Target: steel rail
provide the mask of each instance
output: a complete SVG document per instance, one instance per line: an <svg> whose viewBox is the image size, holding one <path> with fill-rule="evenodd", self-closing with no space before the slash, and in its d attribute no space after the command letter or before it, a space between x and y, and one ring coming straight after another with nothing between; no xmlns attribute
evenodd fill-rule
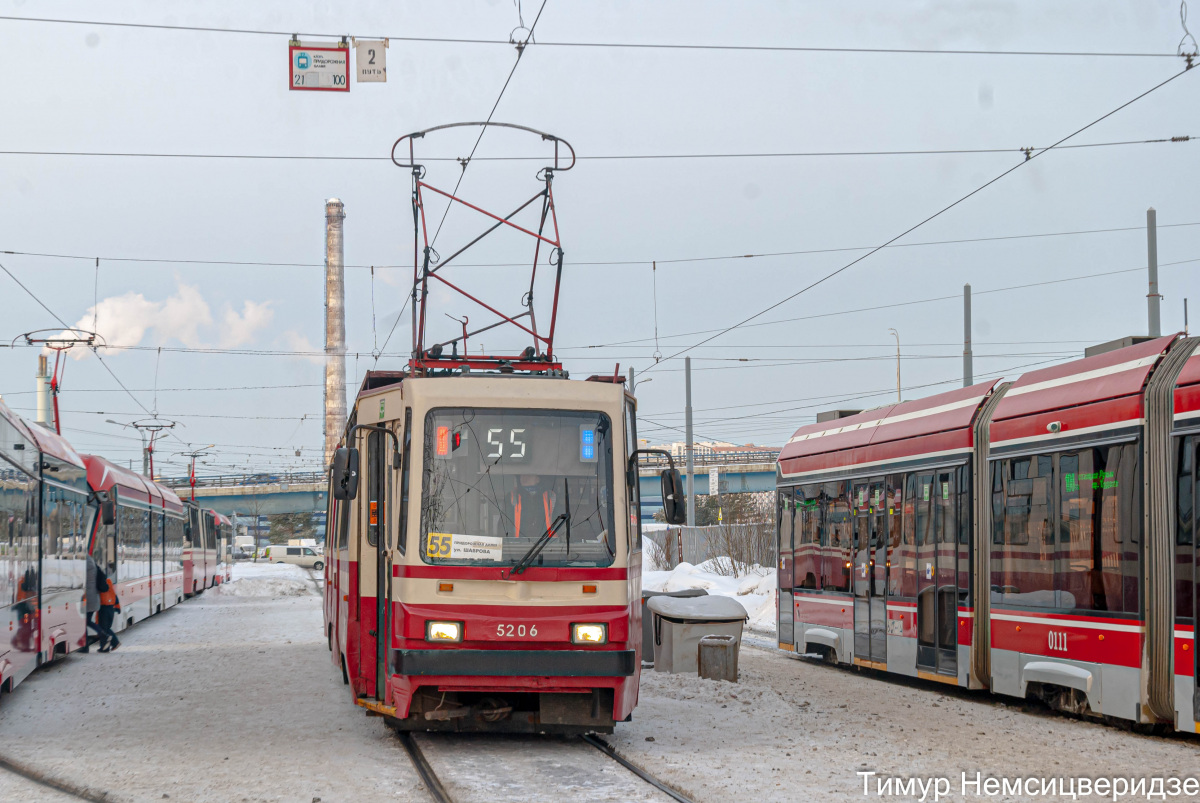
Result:
<svg viewBox="0 0 1200 803"><path fill-rule="evenodd" d="M431 798L437 803L454 803L453 799L446 790L411 733L397 730L396 734L422 780Z"/></svg>
<svg viewBox="0 0 1200 803"><path fill-rule="evenodd" d="M96 790L48 775L24 764L0 755L0 769L4 770L38 785L54 790L66 795L93 803L112 803L117 799L107 792Z"/></svg>
<svg viewBox="0 0 1200 803"><path fill-rule="evenodd" d="M674 788L661 781L642 768L619 755L607 742L593 734L586 734L581 738L587 743L593 746L642 779L680 803L696 803L691 799Z"/></svg>

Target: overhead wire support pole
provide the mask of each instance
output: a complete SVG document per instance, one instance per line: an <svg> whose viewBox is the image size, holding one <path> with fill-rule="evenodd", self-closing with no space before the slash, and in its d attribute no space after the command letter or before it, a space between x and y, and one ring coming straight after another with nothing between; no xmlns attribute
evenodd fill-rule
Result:
<svg viewBox="0 0 1200 803"><path fill-rule="evenodd" d="M1149 287L1147 296L1148 314L1148 335L1155 338L1161 336L1161 330L1160 309L1162 296L1159 292L1158 271L1158 259L1156 223L1156 210L1152 207L1147 210L1146 215L1147 219L1148 279Z"/></svg>
<svg viewBox="0 0 1200 803"><path fill-rule="evenodd" d="M687 526L695 526L694 454L691 376L691 356L685 358L685 407L686 417L685 432L686 444L687 498Z"/></svg>
<svg viewBox="0 0 1200 803"><path fill-rule="evenodd" d="M968 282L964 287L964 340L963 363L963 386L968 387L973 384L973 364L972 333L971 286Z"/></svg>

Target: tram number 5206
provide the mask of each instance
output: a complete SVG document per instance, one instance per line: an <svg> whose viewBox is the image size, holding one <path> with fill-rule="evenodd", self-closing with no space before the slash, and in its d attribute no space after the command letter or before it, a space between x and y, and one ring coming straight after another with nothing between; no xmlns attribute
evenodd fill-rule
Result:
<svg viewBox="0 0 1200 803"><path fill-rule="evenodd" d="M522 624L518 625L510 624L499 624L497 627L497 637L504 638L523 638L527 636L532 637L537 637L537 624L529 626Z"/></svg>
<svg viewBox="0 0 1200 803"><path fill-rule="evenodd" d="M1067 652L1067 633L1051 631L1048 634L1048 646L1049 650L1054 651Z"/></svg>

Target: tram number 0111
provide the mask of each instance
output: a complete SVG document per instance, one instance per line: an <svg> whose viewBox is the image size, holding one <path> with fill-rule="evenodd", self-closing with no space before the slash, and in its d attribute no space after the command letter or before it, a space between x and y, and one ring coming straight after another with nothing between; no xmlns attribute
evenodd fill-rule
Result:
<svg viewBox="0 0 1200 803"><path fill-rule="evenodd" d="M1067 652L1067 633L1051 631L1048 634L1048 646L1049 650L1054 651Z"/></svg>
<svg viewBox="0 0 1200 803"><path fill-rule="evenodd" d="M497 637L502 638L513 638L536 637L538 632L536 624L529 626L522 624L518 625L510 624L499 624L497 627Z"/></svg>

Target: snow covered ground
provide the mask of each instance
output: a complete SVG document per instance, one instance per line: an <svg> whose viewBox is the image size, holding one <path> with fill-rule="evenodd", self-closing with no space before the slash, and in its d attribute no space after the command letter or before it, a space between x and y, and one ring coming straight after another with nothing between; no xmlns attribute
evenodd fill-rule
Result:
<svg viewBox="0 0 1200 803"><path fill-rule="evenodd" d="M753 567L749 573L740 578L719 575L712 571L715 561L707 561L699 565L681 563L670 571L643 571L643 590L656 591L678 591L695 588L704 589L711 595L721 595L731 597L743 605L749 616L746 628L759 633L774 636L776 632L776 617L777 579L775 570L758 566Z"/></svg>
<svg viewBox="0 0 1200 803"><path fill-rule="evenodd" d="M409 759L390 731L355 706L328 654L322 630L321 600L308 573L291 565L236 563L234 582L224 589L208 591L122 633L122 645L115 653L74 655L33 675L0 703L0 751L15 760L82 785L111 792L117 801L297 801L428 800ZM16 782L0 779L0 796ZM45 800L60 799L47 789Z"/></svg>
<svg viewBox="0 0 1200 803"><path fill-rule="evenodd" d="M866 672L808 662L772 649L742 644L739 684L643 671L639 706L631 723L620 725L610 741L624 756L701 801L754 801L863 800L860 770L874 770L882 776L950 776L958 791L961 772L997 777L1184 777L1200 773L1200 739L1188 736L1165 738L1140 736L1107 726L1024 709L1018 702L941 689L930 683L900 683ZM875 797L873 787L870 800L907 801L910 797ZM996 798L1008 801L1025 800L1021 797Z"/></svg>
<svg viewBox="0 0 1200 803"><path fill-rule="evenodd" d="M237 564L234 581L129 630L117 653L74 655L36 674L0 702L0 755L78 784L111 793L113 801L347 801L428 799L401 745L381 721L354 707L326 649L314 576L294 566ZM751 635L742 647L740 683L733 684L645 670L635 717L607 738L623 755L705 803L863 799L860 770L904 777L982 772L990 777L1178 777L1197 773L1200 739L1144 737L1099 724L1034 712L1015 702L800 660L770 647L770 638ZM658 796L590 747L558 739L442 736L418 738L463 800L650 801ZM648 573L646 587L683 588L695 583L740 600L754 616L773 609L773 572L734 580L684 565L671 572ZM0 771L0 800L60 801L66 797Z"/></svg>

